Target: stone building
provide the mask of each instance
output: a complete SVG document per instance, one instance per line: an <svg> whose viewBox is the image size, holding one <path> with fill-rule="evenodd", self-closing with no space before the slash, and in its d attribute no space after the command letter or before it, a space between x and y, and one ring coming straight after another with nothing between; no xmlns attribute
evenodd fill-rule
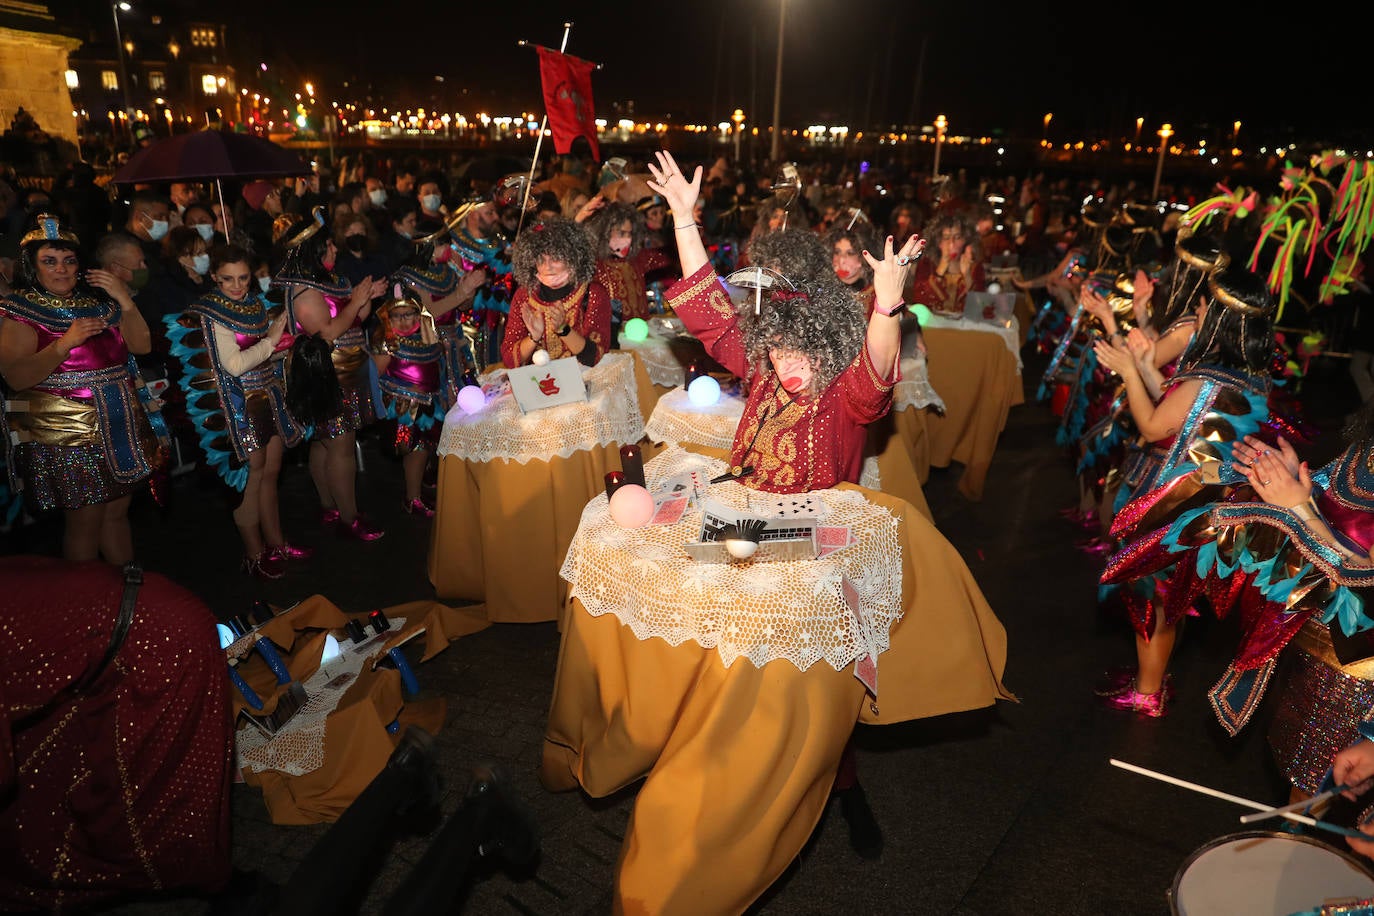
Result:
<svg viewBox="0 0 1374 916"><path fill-rule="evenodd" d="M0 0L0 130L8 128L21 107L33 118L45 133L74 142L77 138L76 118L65 75L69 68L67 56L81 45L80 40L61 34L56 21L44 3L25 2L21 0Z"/></svg>

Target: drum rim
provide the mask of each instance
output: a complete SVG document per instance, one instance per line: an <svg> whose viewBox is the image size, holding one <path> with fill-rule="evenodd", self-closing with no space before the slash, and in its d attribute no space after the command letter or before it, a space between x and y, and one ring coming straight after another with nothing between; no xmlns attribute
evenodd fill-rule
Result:
<svg viewBox="0 0 1374 916"><path fill-rule="evenodd" d="M1230 842L1248 839L1275 838L1296 841L1320 847L1335 854L1369 877L1374 881L1374 866L1368 865L1351 851L1341 849L1306 835L1277 831L1250 830L1238 832L1217 837L1198 847L1184 859L1178 868L1168 894L1171 916L1184 916L1179 912L1177 899L1182 879L1191 864L1203 855L1215 848Z"/></svg>

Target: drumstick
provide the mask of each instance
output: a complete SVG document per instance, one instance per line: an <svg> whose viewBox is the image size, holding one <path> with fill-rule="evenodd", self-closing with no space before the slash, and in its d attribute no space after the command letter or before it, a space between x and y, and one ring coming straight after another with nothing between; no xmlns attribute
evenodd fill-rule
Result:
<svg viewBox="0 0 1374 916"><path fill-rule="evenodd" d="M1367 787L1370 781L1366 779L1354 784L1344 784L1301 801L1268 810L1240 816L1240 822L1245 823L1251 823L1289 812L1302 810L1309 808L1345 792Z"/></svg>
<svg viewBox="0 0 1374 916"><path fill-rule="evenodd" d="M1108 760L1112 765L1177 786L1260 811L1270 811L1270 806L1183 780L1112 758ZM1293 821L1342 835L1368 841L1374 840L1371 836L1352 829L1291 812L1284 812L1280 816Z"/></svg>

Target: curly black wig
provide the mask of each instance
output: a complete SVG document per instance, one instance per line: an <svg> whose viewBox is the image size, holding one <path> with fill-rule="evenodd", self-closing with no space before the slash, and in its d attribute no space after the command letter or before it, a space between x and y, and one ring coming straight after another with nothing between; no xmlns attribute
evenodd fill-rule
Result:
<svg viewBox="0 0 1374 916"><path fill-rule="evenodd" d="M831 248L812 231L799 228L787 228L762 235L751 243L749 251L751 265L777 271L795 284L829 278L834 279Z"/></svg>
<svg viewBox="0 0 1374 916"><path fill-rule="evenodd" d="M823 240L825 246L833 256L835 247L842 241L848 241L853 250L861 255L863 251L877 252L877 237L872 224L861 218L854 220L852 228L847 228L850 221L848 211L843 211L842 218L835 226L826 233ZM855 286L867 286L873 281L873 270L866 260L861 258L861 271Z"/></svg>
<svg viewBox="0 0 1374 916"><path fill-rule="evenodd" d="M555 216L533 224L522 231L511 249L512 271L518 283L532 289L537 283L537 269L540 258L546 256L565 262L571 270L573 283L577 285L588 282L595 276L595 265L591 238L583 226L569 219Z"/></svg>
<svg viewBox="0 0 1374 916"><path fill-rule="evenodd" d="M739 324L749 360L758 363L767 361L769 348L792 350L805 355L813 367L812 396L818 396L853 362L865 344L866 325L863 313L849 289L831 274L816 279L795 281L796 291L774 291L768 295L759 314L755 315L751 297L739 311Z"/></svg>

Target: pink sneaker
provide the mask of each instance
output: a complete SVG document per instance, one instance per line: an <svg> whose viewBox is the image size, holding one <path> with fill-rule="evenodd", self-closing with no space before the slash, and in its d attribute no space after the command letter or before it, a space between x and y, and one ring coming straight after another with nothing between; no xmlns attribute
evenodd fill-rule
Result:
<svg viewBox="0 0 1374 916"><path fill-rule="evenodd" d="M1143 694L1135 689L1135 681L1133 677L1128 683L1114 693L1100 696L1102 701L1108 708L1131 712L1144 717L1160 718L1166 714L1169 694L1167 687L1162 687L1159 692L1152 694Z"/></svg>
<svg viewBox="0 0 1374 916"><path fill-rule="evenodd" d="M360 512L351 523L344 524L341 520L336 530L340 537L367 542L374 541L383 537L385 533L384 529L373 526L366 521Z"/></svg>
<svg viewBox="0 0 1374 916"><path fill-rule="evenodd" d="M406 513L420 516L426 518L432 518L435 514L435 510L421 498L408 500L403 504L403 508Z"/></svg>
<svg viewBox="0 0 1374 916"><path fill-rule="evenodd" d="M280 560L307 560L314 554L314 548L293 545L288 542L279 545L269 546L268 551L271 556Z"/></svg>

